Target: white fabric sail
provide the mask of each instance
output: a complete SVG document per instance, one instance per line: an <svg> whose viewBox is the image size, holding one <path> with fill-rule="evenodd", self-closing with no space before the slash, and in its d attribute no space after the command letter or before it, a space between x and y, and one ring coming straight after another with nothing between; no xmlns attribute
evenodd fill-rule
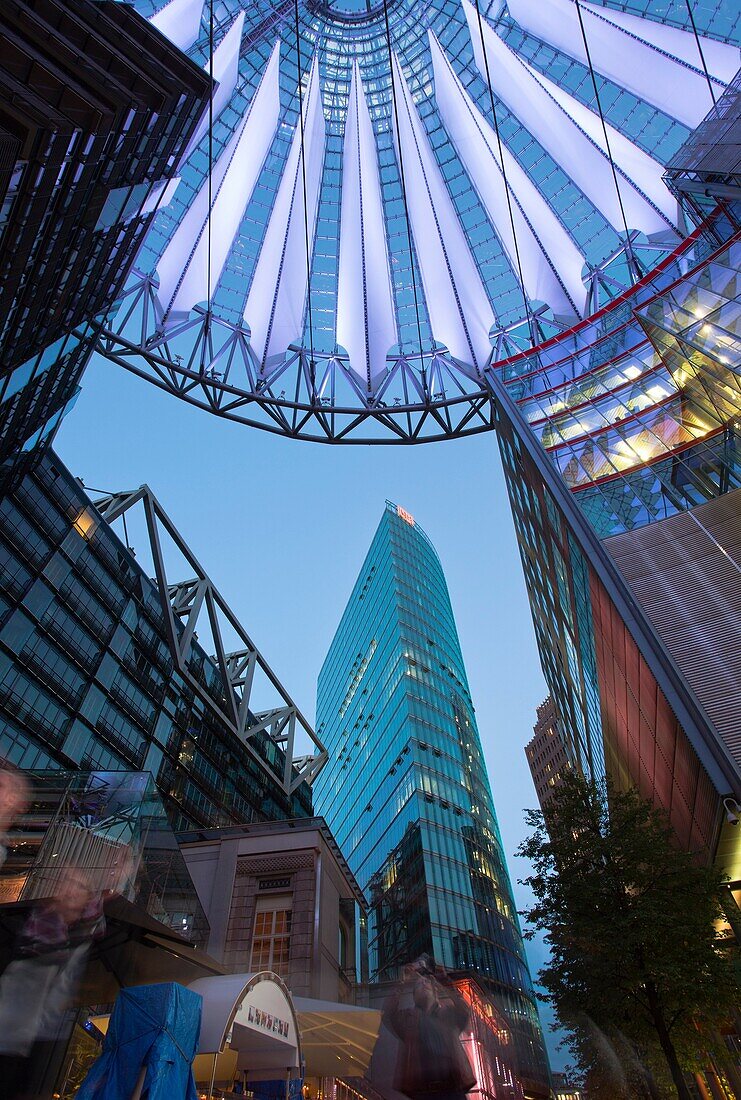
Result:
<svg viewBox="0 0 741 1100"><path fill-rule="evenodd" d="M343 149L343 171L337 316L337 340L348 352L352 369L365 381L368 392L372 392L377 379L385 374L387 351L398 341L375 139L357 61L353 65Z"/></svg>
<svg viewBox="0 0 741 1100"><path fill-rule="evenodd" d="M614 19L615 11L582 4L582 16L592 64L597 72L691 128L697 126L713 105L705 75L672 57L675 35L688 33L646 20L638 20L629 34ZM577 8L573 0L509 0L508 7L513 18L525 29L584 65L588 64ZM695 48L696 64L700 62Z"/></svg>
<svg viewBox="0 0 741 1100"><path fill-rule="evenodd" d="M676 201L663 180L665 168L612 125L606 123L610 151L617 167L627 183L634 185L662 212L670 223L676 224ZM552 81L523 62L539 82L581 129L607 154L608 150L601 121L598 115Z"/></svg>
<svg viewBox="0 0 741 1100"><path fill-rule="evenodd" d="M173 45L186 52L198 38L202 16L204 0L170 0L166 5L152 16L149 20Z"/></svg>
<svg viewBox="0 0 741 1100"><path fill-rule="evenodd" d="M251 347L264 371L272 359L281 356L290 344L301 339L308 292L306 245L308 235L309 255L312 251L325 147L325 126L319 77L318 59L314 56L303 108L307 223L305 216L301 128L297 122L290 150L273 207L243 315L251 330Z"/></svg>
<svg viewBox="0 0 741 1100"><path fill-rule="evenodd" d="M433 33L429 32L435 82L436 100L446 129L484 205L517 277L521 268L524 286L529 299L546 301L558 316L574 320L586 296L581 277L585 259L535 186L503 143L501 161L495 132L478 111L460 83ZM509 183L511 206L507 199L506 184Z"/></svg>
<svg viewBox="0 0 741 1100"><path fill-rule="evenodd" d="M208 72L212 72L213 79L217 85L212 96L212 106L206 108L182 158L185 161L207 133L211 118L215 121L230 101L237 84L242 31L244 22L244 11L240 11L227 33L214 51L212 65L208 60L203 68Z"/></svg>
<svg viewBox="0 0 741 1100"><path fill-rule="evenodd" d="M277 42L257 90L240 124L213 167L211 182L211 207L209 211L209 186L206 178L169 242L157 266L160 283L157 296L163 312L165 325L171 325L185 318L193 306L207 299L209 290L209 243L210 247L210 290L215 289L276 131L279 111L279 42Z"/></svg>
<svg viewBox="0 0 741 1100"><path fill-rule="evenodd" d="M399 155L403 158L408 212L433 335L448 348L454 357L480 371L485 367L490 354L489 333L495 321L495 316L453 204L439 169L398 60L395 54L392 61L398 101L398 129L395 120L395 134Z"/></svg>
<svg viewBox="0 0 741 1100"><path fill-rule="evenodd" d="M480 27L476 11L469 0L462 0L470 31L476 64L485 80L488 73L495 93L618 232L624 232L623 215L624 210L629 229L637 229L649 235L668 229L667 220L624 176L619 178L621 208L610 163L602 144L595 143L556 100L548 92L539 75L521 61L483 19ZM485 56L481 42L481 30L484 38Z"/></svg>
<svg viewBox="0 0 741 1100"><path fill-rule="evenodd" d="M704 61L710 75L718 85L728 84L733 79L741 63L741 52L738 47L699 35L702 52L701 59L694 33L689 29L685 30L648 18L643 18L634 14L592 4L582 0L583 6L631 34L643 39L658 48L666 51L697 69L702 70Z"/></svg>

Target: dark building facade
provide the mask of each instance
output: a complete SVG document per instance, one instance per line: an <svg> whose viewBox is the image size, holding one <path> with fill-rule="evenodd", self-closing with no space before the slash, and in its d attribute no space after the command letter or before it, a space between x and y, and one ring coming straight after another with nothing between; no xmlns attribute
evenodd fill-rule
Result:
<svg viewBox="0 0 741 1100"><path fill-rule="evenodd" d="M329 763L316 782L315 804L327 821L370 904L368 940L371 982L384 983L400 978L404 966L426 952L453 973L472 976L512 1031L507 1063L528 1096L548 1096L548 1068L530 976L455 623L441 563L427 536L404 509L388 503L322 668L318 681L317 729L329 752Z"/></svg>
<svg viewBox="0 0 741 1100"><path fill-rule="evenodd" d="M206 73L178 51L129 5L103 0L7 0L0 11L0 464L0 474L51 435L70 404L94 341L93 324L114 305L157 207L167 201L179 160L203 112L211 85Z"/></svg>
<svg viewBox="0 0 741 1100"><path fill-rule="evenodd" d="M572 768L562 737L556 709L553 701L550 696L537 708L537 720L533 730L533 736L524 749L541 809L545 811L565 772Z"/></svg>
<svg viewBox="0 0 741 1100"><path fill-rule="evenodd" d="M191 554L187 561L198 577L184 586L170 585L159 561L154 561L159 580L153 580L50 449L12 492L0 500L0 755L22 769L134 770L152 773L173 828L212 827L311 814L310 779L322 756L305 758L292 765L293 726L304 721L248 639L237 653L226 653L216 626L213 657L197 639L198 609L215 624L225 605ZM266 670L284 704L264 714L253 712L249 683ZM150 495L144 502L155 525L170 522Z"/></svg>

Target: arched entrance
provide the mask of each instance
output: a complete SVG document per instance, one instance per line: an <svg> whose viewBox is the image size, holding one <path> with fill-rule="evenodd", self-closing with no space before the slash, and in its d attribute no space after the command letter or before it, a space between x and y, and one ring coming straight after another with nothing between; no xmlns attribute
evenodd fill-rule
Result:
<svg viewBox="0 0 741 1100"><path fill-rule="evenodd" d="M238 974L199 979L189 986L203 998L201 1034L198 1051L193 1067L197 1085L204 1089L210 1098L215 1088L231 1088L234 1082L267 1081L285 1081L288 1092L290 1080L300 1078L302 1073L302 1058L300 1034L295 1010L287 987L275 973L265 971L252 974Z"/></svg>

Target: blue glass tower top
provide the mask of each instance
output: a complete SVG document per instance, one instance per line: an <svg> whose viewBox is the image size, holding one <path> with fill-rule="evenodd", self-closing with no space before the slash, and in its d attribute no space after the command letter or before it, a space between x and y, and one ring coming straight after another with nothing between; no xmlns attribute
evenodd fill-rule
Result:
<svg viewBox="0 0 741 1100"><path fill-rule="evenodd" d="M422 791L457 804L459 775L463 763L451 700L455 697L474 722L472 703L454 617L440 561L428 537L402 507L388 503L318 678L317 723L330 753L330 760L315 789L320 806L332 812L332 828L364 886L376 868L380 846L393 847L418 811L413 797L417 777ZM479 808L496 843L500 844L487 782L485 805ZM435 783L430 779L430 754L435 763Z"/></svg>
<svg viewBox="0 0 741 1100"><path fill-rule="evenodd" d="M547 1084L547 1070L533 993L454 617L441 563L429 539L406 510L388 502L318 678L317 730L329 750L330 760L315 784L315 806L328 822L370 902L369 942L371 979L394 980L405 965L426 951L449 970L473 975L512 1026L518 1076L532 1085L536 1096Z"/></svg>

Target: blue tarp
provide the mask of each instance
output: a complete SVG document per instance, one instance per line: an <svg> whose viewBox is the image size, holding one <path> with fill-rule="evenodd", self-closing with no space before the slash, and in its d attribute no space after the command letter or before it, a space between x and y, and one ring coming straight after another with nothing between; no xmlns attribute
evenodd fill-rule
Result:
<svg viewBox="0 0 741 1100"><path fill-rule="evenodd" d="M91 1068L77 1095L77 1100L129 1100L137 1083L142 1066L147 1066L143 1094L150 1100L198 1100L191 1066L197 1051L200 1031L202 998L192 991L174 982L121 990L116 1001L101 1055Z"/></svg>

